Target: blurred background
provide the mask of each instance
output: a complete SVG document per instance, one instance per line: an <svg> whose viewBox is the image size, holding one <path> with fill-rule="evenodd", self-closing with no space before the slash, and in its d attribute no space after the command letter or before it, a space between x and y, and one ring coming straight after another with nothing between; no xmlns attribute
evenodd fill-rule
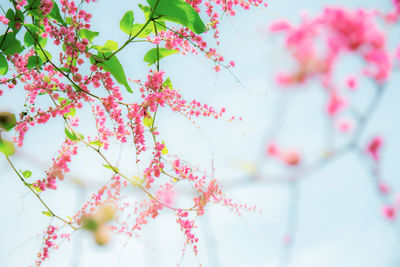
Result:
<svg viewBox="0 0 400 267"><path fill-rule="evenodd" d="M157 125L169 151L209 172L215 167L215 175L234 200L257 206L262 212L244 213L239 217L223 206L209 205L206 215L198 219L199 253L197 258L189 248L182 258L184 237L175 221L175 217L167 212L144 227L138 238L129 238L113 235L111 242L103 247L97 246L89 232L79 231L73 234L70 242L64 242L42 266L72 267L99 266L123 267L174 266L179 262L183 266L238 267L243 266L340 267L355 267L400 266L400 234L398 220L390 221L382 215L381 209L385 202L368 167L360 161L354 153L346 153L303 175L293 183L289 181L301 167L310 166L332 149L331 145L338 146L351 138L351 133L332 132L325 111L325 95L318 82L310 82L291 90L282 90L274 80L279 70L290 70L293 63L282 38L267 31L270 23L283 18L297 24L302 12L318 14L327 6L374 9L386 12L392 8L391 1L361 0L311 0L307 1L271 0L268 8L240 10L234 18L225 17L221 24L221 44L216 50L227 59L235 61L234 76L227 71L215 72L212 63L201 55L173 55L161 61L161 67L186 100L196 99L217 108L225 107L228 114L244 117L241 122L199 120L195 125L166 109L157 114ZM4 158L0 158L0 198L2 202L0 216L0 266L16 267L33 265L42 240L40 234L50 222L38 200L23 186ZM400 189L399 174L400 127L397 122L400 114L399 101L400 72L395 70L386 85L384 94L359 140L359 144L365 146L376 133L384 138L380 167L382 179L391 187L393 198ZM71 165L71 172L57 191L47 193L43 198L64 217L73 215L98 187L106 182L110 175L92 153L82 149ZM59 120L35 128L27 135L24 146L14 157L14 163L20 169L30 169L37 178L49 166L63 140L64 123ZM97 42L102 44L109 39L124 43L126 35L119 30L119 20L128 8L139 14L136 1L112 1L100 0L88 8L93 15L92 29L100 32ZM149 68L141 59L150 46L143 44L124 50L119 57L128 77L135 79L145 79ZM277 163L266 157L267 142L272 139L286 147L298 150L302 156L300 166L292 167ZM352 101L362 112L374 96L375 83L360 80L359 88L350 94ZM24 97L19 87L0 98L0 109L18 112L23 104ZM110 155L123 169L135 171L131 164L131 147L116 144ZM335 79L342 83L349 73L354 72L362 63L350 57L343 59L335 73ZM389 27L382 23L381 28L388 33L389 47L392 51L400 43L399 24ZM83 109L81 113L81 125L90 118ZM81 127L84 133L92 130Z"/></svg>

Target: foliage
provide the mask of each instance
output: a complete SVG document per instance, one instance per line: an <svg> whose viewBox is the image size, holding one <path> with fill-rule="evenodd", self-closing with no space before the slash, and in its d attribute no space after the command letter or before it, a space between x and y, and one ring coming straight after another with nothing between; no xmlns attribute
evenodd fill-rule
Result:
<svg viewBox="0 0 400 267"><path fill-rule="evenodd" d="M209 177L177 156L172 156L166 146L167 141L160 141L156 114L167 108L193 121L199 117L224 118L225 108L219 110L195 100L185 101L161 68L160 60L175 53L201 53L215 62L216 69L225 68L223 57L217 54L215 48L209 47L202 36L214 31L214 38L218 37L219 12L232 11L237 5L247 9L250 5L259 6L263 1L229 2L214 1L212 6L209 2L176 0L150 0L138 6L146 20L136 22L134 11L127 11L120 20L120 30L128 36L122 45L110 39L103 46L95 40L102 33L91 30L90 22L92 15L85 11L86 6L95 2L91 0L80 1L66 0L11 0L4 16L0 16L2 25L0 40L0 96L7 90L25 90L25 107L17 115L6 111L0 113L0 150L19 179L43 205L43 214L49 216L52 220L43 237L44 243L36 261L37 267L50 256L50 252L64 239L68 239L73 232L83 229L90 231L98 244L105 245L110 239L110 233L132 236L151 220L156 220L161 210L168 210L175 217L186 241L184 246L190 246L197 255L196 218L203 215L209 203L221 204L238 213L242 210L254 209L231 201L215 178ZM63 218L42 199L48 191L58 189L70 171L69 166L75 155L83 148L94 152L102 162L102 166L110 171L109 183L98 189L76 214ZM57 119L65 124L62 134L65 138L50 168L42 173L36 173L29 170L18 171L12 156L23 148L25 138L29 136L31 128L48 123ZM148 70L147 80L131 82L119 58L120 52L142 43L150 43L153 47L142 57L152 68ZM121 170L109 158L108 153L116 140L121 144L133 144L136 158L131 160L138 170ZM186 207L175 207L165 196L177 193L176 184L183 185L194 193L191 203L186 203ZM98 131L93 134L80 134L85 125L80 125L79 116L88 106L92 111L93 121ZM128 187L136 188L144 193L140 200L128 201L125 195ZM203 21L201 9L208 16L209 24ZM114 216L118 210L122 216ZM127 90L120 90L119 84ZM132 217L136 220L123 220Z"/></svg>

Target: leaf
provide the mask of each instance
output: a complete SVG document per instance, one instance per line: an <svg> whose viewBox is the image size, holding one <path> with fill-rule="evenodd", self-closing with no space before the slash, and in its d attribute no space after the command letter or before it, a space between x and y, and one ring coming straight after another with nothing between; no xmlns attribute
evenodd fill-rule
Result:
<svg viewBox="0 0 400 267"><path fill-rule="evenodd" d="M33 46L37 47L36 41L34 40L37 40L41 48L45 47L45 46L47 42L47 38L42 38L40 34L43 30L35 25L33 24L24 24L24 25L27 29L27 31L24 36L24 41L25 45L29 47L30 46L35 45Z"/></svg>
<svg viewBox="0 0 400 267"><path fill-rule="evenodd" d="M67 73L71 70L70 69L66 67L62 67L58 69L61 71Z"/></svg>
<svg viewBox="0 0 400 267"><path fill-rule="evenodd" d="M73 21L71 17L66 17L66 23L69 25L73 25Z"/></svg>
<svg viewBox="0 0 400 267"><path fill-rule="evenodd" d="M183 0L147 0L151 8L154 12L154 17L159 16L163 16L162 19L174 22L185 26L194 32L200 34L208 30L198 14L191 5L187 3ZM156 6L157 1L158 1L158 5Z"/></svg>
<svg viewBox="0 0 400 267"><path fill-rule="evenodd" d="M166 88L173 89L172 83L169 77L163 82L163 87Z"/></svg>
<svg viewBox="0 0 400 267"><path fill-rule="evenodd" d="M74 108L70 108L70 111L64 115L70 116L73 117L74 117L76 113L76 109Z"/></svg>
<svg viewBox="0 0 400 267"><path fill-rule="evenodd" d="M115 167L105 164L102 165L102 166L113 171L114 172L119 172L119 169Z"/></svg>
<svg viewBox="0 0 400 267"><path fill-rule="evenodd" d="M132 36L136 36L140 38L144 38L151 34L153 30L153 26L150 24L148 24L138 35L138 32L142 29L145 24L134 24L132 27L131 37Z"/></svg>
<svg viewBox="0 0 400 267"><path fill-rule="evenodd" d="M1 43L0 50L2 50L5 55L14 55L15 53L19 53L23 51L24 50L24 46L21 45L20 41L16 39L14 34L9 32L4 35L2 35L0 36L0 40L3 40L4 37L4 41L0 42Z"/></svg>
<svg viewBox="0 0 400 267"><path fill-rule="evenodd" d="M34 24L24 24L24 27L28 28L30 31L36 33L36 34L39 33L43 32L43 29L38 26Z"/></svg>
<svg viewBox="0 0 400 267"><path fill-rule="evenodd" d="M105 60L101 62L98 62L97 65L103 67L104 70L110 72L117 81L119 83L125 86L128 92L133 93L133 92L128 83L125 74L124 70L122 66L116 56L114 54L109 60ZM92 56L91 61L93 65L95 61L95 60ZM97 58L102 58L101 55L103 54L99 53L98 54ZM108 53L104 54L105 57L112 55Z"/></svg>
<svg viewBox="0 0 400 267"><path fill-rule="evenodd" d="M23 172L22 173L22 174L24 178L28 178L31 177L32 173L31 171L27 170Z"/></svg>
<svg viewBox="0 0 400 267"><path fill-rule="evenodd" d="M165 22L160 20L156 20L157 24L156 27L158 32L159 31L164 31L166 30L166 26ZM153 26L153 30L155 33L155 30Z"/></svg>
<svg viewBox="0 0 400 267"><path fill-rule="evenodd" d="M101 144L100 140L95 140L97 141L92 141L88 144L94 145L100 147L102 146L102 142Z"/></svg>
<svg viewBox="0 0 400 267"><path fill-rule="evenodd" d="M26 183L25 185L34 190L38 193L42 192L42 191L36 184L32 184Z"/></svg>
<svg viewBox="0 0 400 267"><path fill-rule="evenodd" d="M60 105L65 105L63 106L70 104L71 102L70 100L62 97L58 97L58 99L57 99Z"/></svg>
<svg viewBox="0 0 400 267"><path fill-rule="evenodd" d="M41 3L41 0L28 0L29 5L28 6L29 8L27 9L32 16L39 18L41 17L41 12L39 8Z"/></svg>
<svg viewBox="0 0 400 267"><path fill-rule="evenodd" d="M103 47L103 49L107 50L105 52L111 51L115 51L118 50L118 43L114 41L110 40L108 40Z"/></svg>
<svg viewBox="0 0 400 267"><path fill-rule="evenodd" d="M151 13L151 8L149 6L145 6L141 4L138 4L139 8L141 9L145 16L146 22L149 18L150 20L150 18L152 11Z"/></svg>
<svg viewBox="0 0 400 267"><path fill-rule="evenodd" d="M153 118L151 117L144 117L143 122L143 123L146 127L151 128L153 124Z"/></svg>
<svg viewBox="0 0 400 267"><path fill-rule="evenodd" d="M97 222L92 218L85 218L83 222L83 228L90 231L95 231L97 230L99 226Z"/></svg>
<svg viewBox="0 0 400 267"><path fill-rule="evenodd" d="M90 42L94 41L92 40L99 35L99 32L95 32L85 29L81 29L79 32L79 34L80 38L89 40Z"/></svg>
<svg viewBox="0 0 400 267"><path fill-rule="evenodd" d="M30 58L29 56L28 62L26 67L29 69L35 68L37 66L41 65L43 62L41 58L37 56L31 56Z"/></svg>
<svg viewBox="0 0 400 267"><path fill-rule="evenodd" d="M132 35L132 31L134 19L133 11L131 10L130 10L125 13L120 22L120 28L121 30L129 35Z"/></svg>
<svg viewBox="0 0 400 267"><path fill-rule="evenodd" d="M67 128L65 128L65 133L68 138L73 141L76 141L78 137L77 136L74 132L69 131L69 129Z"/></svg>
<svg viewBox="0 0 400 267"><path fill-rule="evenodd" d="M42 215L43 214L49 217L52 217L54 215L49 211L42 211Z"/></svg>
<svg viewBox="0 0 400 267"><path fill-rule="evenodd" d="M66 24L61 15L60 12L59 8L57 4L54 0L52 0L53 4L53 7L51 11L48 15L49 17L54 19L58 22L65 26L66 26Z"/></svg>
<svg viewBox="0 0 400 267"><path fill-rule="evenodd" d="M19 10L17 10L15 14L12 9L9 9L6 14L6 18L10 20L9 21L8 26L12 29L14 33L16 33L21 29L21 25L24 21L24 17L23 13Z"/></svg>
<svg viewBox="0 0 400 267"><path fill-rule="evenodd" d="M14 30L15 28L15 14L13 10L13 8L12 10L11 8L7 10L6 17L9 21L8 26Z"/></svg>
<svg viewBox="0 0 400 267"><path fill-rule="evenodd" d="M132 178L134 179L130 182L134 185L132 186L135 186L142 185L144 181L144 179L137 176L133 176Z"/></svg>
<svg viewBox="0 0 400 267"><path fill-rule="evenodd" d="M6 155L6 156L10 156L14 154L15 152L14 144L12 142L2 139L0 139L0 151Z"/></svg>
<svg viewBox="0 0 400 267"><path fill-rule="evenodd" d="M11 131L9 130L13 129L16 124L16 118L15 114L8 112L0 112L0 128L5 130L7 131Z"/></svg>
<svg viewBox="0 0 400 267"><path fill-rule="evenodd" d="M164 147L161 152L163 155L168 154L168 150L163 140L162 142L164 145Z"/></svg>
<svg viewBox="0 0 400 267"><path fill-rule="evenodd" d="M150 64L147 65L155 64L153 63L157 62L157 50L158 52L159 60L169 55L175 54L176 53L180 51L178 51L173 49L159 48L154 48L150 50L149 50L144 57L144 61Z"/></svg>
<svg viewBox="0 0 400 267"><path fill-rule="evenodd" d="M8 63L6 59L2 53L0 53L0 75L5 75L8 71Z"/></svg>
<svg viewBox="0 0 400 267"><path fill-rule="evenodd" d="M48 50L43 49L43 51L40 49L35 51L39 54L37 55L43 60L41 61L47 62L47 61L52 59L52 57L50 53L51 52L46 51Z"/></svg>
<svg viewBox="0 0 400 267"><path fill-rule="evenodd" d="M105 53L114 51L118 50L118 43L114 41L110 40L109 40L102 46L100 46L96 45L91 48L93 48L100 52Z"/></svg>
<svg viewBox="0 0 400 267"><path fill-rule="evenodd" d="M27 31L24 36L24 42L27 47L32 46L38 47L33 36L31 35L34 34L36 39L36 41L37 39L39 44L42 48L46 46L47 40L47 38L43 38L37 33L31 31L31 33Z"/></svg>

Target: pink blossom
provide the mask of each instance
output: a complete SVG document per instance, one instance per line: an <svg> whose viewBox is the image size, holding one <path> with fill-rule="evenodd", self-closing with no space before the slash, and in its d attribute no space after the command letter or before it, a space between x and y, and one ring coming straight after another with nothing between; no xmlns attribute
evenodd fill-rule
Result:
<svg viewBox="0 0 400 267"><path fill-rule="evenodd" d="M295 166L299 164L301 160L301 158L298 151L296 150L291 150L284 152L282 156L282 160L288 165L291 166Z"/></svg>
<svg viewBox="0 0 400 267"><path fill-rule="evenodd" d="M390 205L387 205L383 206L381 211L382 211L383 216L388 220L391 221L395 220L397 213L396 209L392 206Z"/></svg>
<svg viewBox="0 0 400 267"><path fill-rule="evenodd" d="M267 151L266 149L267 154L271 156L275 156L275 157L279 155L279 151L278 147L274 142L270 142L267 146Z"/></svg>
<svg viewBox="0 0 400 267"><path fill-rule="evenodd" d="M382 181L378 181L380 182L378 183L379 191L383 194L388 194L390 192L390 188L387 184Z"/></svg>
<svg viewBox="0 0 400 267"><path fill-rule="evenodd" d="M358 81L356 77L352 76L348 78L346 82L347 87L352 90L356 89L358 86Z"/></svg>
<svg viewBox="0 0 400 267"><path fill-rule="evenodd" d="M7 26L9 22L9 18L8 20L5 16L0 15L0 22Z"/></svg>
<svg viewBox="0 0 400 267"><path fill-rule="evenodd" d="M375 136L367 145L366 150L368 154L372 157L375 162L379 161L379 155L381 148L383 144L383 139L379 136Z"/></svg>
<svg viewBox="0 0 400 267"><path fill-rule="evenodd" d="M343 133L347 133L352 131L354 127L354 122L352 120L348 119L338 119L340 120L336 121L336 126L339 130L339 131Z"/></svg>

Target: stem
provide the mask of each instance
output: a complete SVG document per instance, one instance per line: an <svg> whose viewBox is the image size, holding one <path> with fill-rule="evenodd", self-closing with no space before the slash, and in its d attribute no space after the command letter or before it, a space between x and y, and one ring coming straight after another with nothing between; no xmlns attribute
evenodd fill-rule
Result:
<svg viewBox="0 0 400 267"><path fill-rule="evenodd" d="M72 222L69 222L57 215L52 211L39 195L32 187L29 183L27 183L17 170L13 164L8 156L7 155L5 156L8 162L14 171L18 176L25 186L27 186L32 193L37 197L42 204L47 210L51 215L51 216L56 218L60 220L71 227L72 229L76 230L80 229L72 225Z"/></svg>

